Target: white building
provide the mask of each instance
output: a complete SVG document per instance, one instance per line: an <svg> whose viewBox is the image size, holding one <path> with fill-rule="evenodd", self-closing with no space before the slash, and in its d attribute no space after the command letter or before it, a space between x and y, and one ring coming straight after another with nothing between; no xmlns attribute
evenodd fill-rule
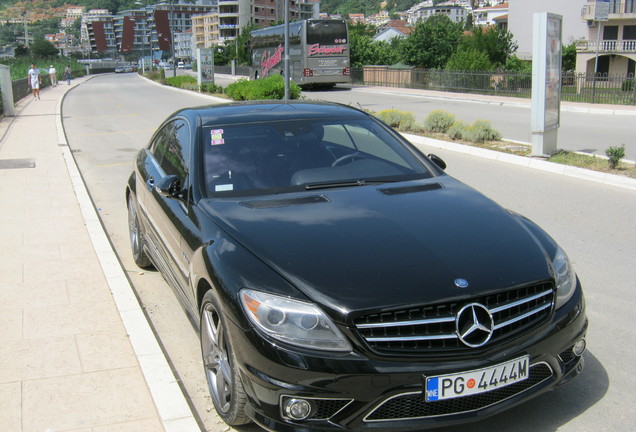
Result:
<svg viewBox="0 0 636 432"><path fill-rule="evenodd" d="M586 73L590 74L595 72L596 58L596 52L599 51L598 65L596 72L601 74L632 75L636 74L636 0L610 0L610 7L607 21L594 21L596 3L588 2L581 12L581 18L587 23L586 27L587 31L586 37L577 43L577 51L576 72L581 73ZM600 40L596 39L599 32L600 25Z"/></svg>
<svg viewBox="0 0 636 432"><path fill-rule="evenodd" d="M488 7L484 7L478 8L473 11L473 24L479 26L489 26L495 24L495 19L500 17L509 13L509 3L502 3L497 5ZM534 1L529 1L525 0L526 3L534 3Z"/></svg>
<svg viewBox="0 0 636 432"><path fill-rule="evenodd" d="M587 34L587 26L585 21L581 17L581 11L584 7L587 1L585 0L534 0L530 1L526 0L510 0L508 11L508 29L513 35L518 47L516 54L519 58L528 60L532 58L533 24L533 14L537 12L549 12L561 15L563 17L562 26L562 38L563 44L568 44L584 38Z"/></svg>

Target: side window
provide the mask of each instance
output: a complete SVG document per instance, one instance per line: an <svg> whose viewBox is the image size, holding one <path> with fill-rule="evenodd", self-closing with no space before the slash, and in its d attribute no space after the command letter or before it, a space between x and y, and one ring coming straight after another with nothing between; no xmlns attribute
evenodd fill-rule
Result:
<svg viewBox="0 0 636 432"><path fill-rule="evenodd" d="M190 132L187 124L184 120L178 119L165 125L155 139L151 145L150 151L155 157L159 165L166 175L176 175L181 182L182 187L186 187L188 176L188 169L190 157Z"/></svg>

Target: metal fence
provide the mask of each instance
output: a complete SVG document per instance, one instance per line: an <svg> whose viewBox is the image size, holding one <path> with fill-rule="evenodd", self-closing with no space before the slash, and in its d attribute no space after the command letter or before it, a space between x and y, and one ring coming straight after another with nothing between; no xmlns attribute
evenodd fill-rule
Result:
<svg viewBox="0 0 636 432"><path fill-rule="evenodd" d="M381 66L370 66L350 69L354 84L413 88L449 92L470 93L527 98L531 98L532 80L531 74L500 72L474 72L394 68ZM633 75L584 74L564 73L562 77L562 100L567 101L611 104L636 105L636 88Z"/></svg>

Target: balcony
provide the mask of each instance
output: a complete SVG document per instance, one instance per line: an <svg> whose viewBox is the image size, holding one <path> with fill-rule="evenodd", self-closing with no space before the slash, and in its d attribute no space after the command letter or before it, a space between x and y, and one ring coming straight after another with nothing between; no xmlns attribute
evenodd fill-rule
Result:
<svg viewBox="0 0 636 432"><path fill-rule="evenodd" d="M636 40L605 40L598 42L596 41L583 40L576 42L576 52L587 53L596 53L598 48L598 53L610 53L614 54L623 53L636 53Z"/></svg>
<svg viewBox="0 0 636 432"><path fill-rule="evenodd" d="M623 0L620 4L617 2L610 2L608 18L609 20L618 19L636 19L636 1L632 0ZM582 8L581 15L583 20L593 21L595 17L595 11L596 3L589 3Z"/></svg>

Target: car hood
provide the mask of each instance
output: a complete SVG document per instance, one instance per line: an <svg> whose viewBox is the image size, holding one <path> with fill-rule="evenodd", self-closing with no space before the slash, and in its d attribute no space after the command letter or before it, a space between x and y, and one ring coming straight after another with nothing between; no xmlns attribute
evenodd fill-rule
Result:
<svg viewBox="0 0 636 432"><path fill-rule="evenodd" d="M540 244L520 220L486 197L451 177L443 176L433 179L405 183L332 189L271 197L202 200L201 206L216 224L256 256L337 318L344 320L350 312L390 309L465 298L479 294L537 281L545 281L552 277L549 259ZM468 287L460 288L454 282L460 278L468 281Z"/></svg>

